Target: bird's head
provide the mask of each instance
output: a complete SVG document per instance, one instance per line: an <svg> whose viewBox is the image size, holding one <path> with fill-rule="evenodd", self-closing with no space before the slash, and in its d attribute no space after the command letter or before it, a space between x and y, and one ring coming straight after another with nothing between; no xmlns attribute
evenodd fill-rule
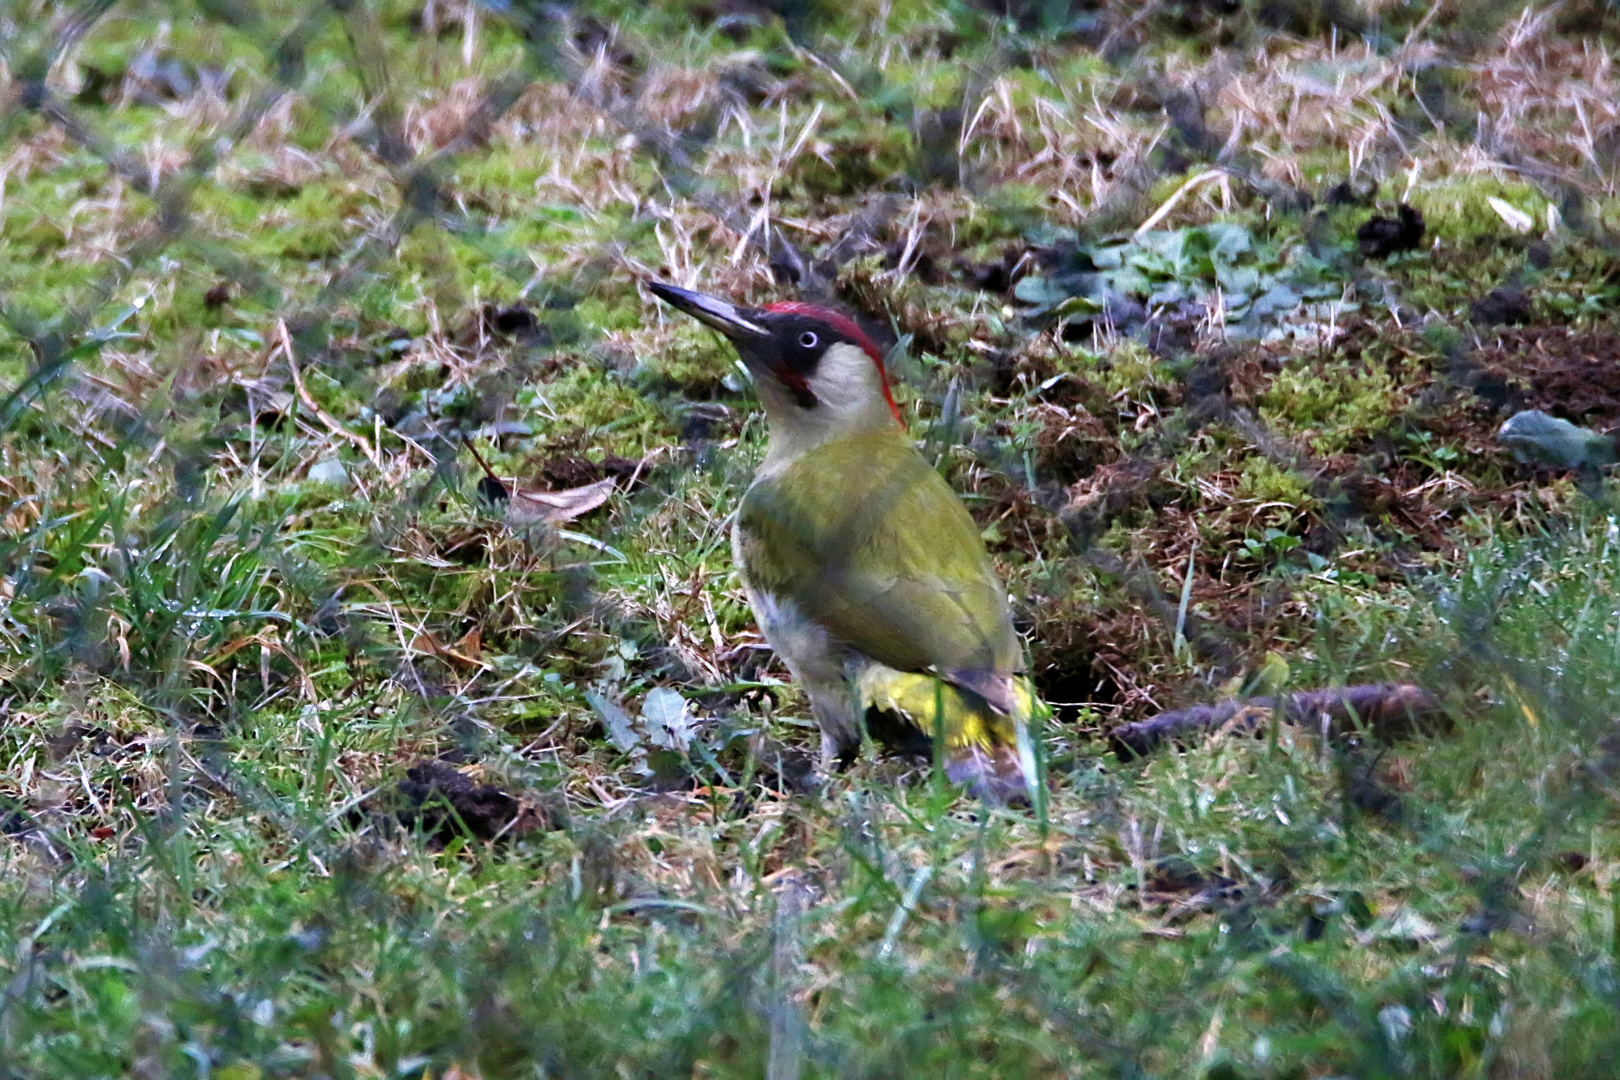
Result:
<svg viewBox="0 0 1620 1080"><path fill-rule="evenodd" d="M889 389L881 352L853 320L832 310L809 303L781 302L758 308L743 308L721 299L653 281L646 286L656 296L728 337L751 373L771 425L773 442L789 442L802 446L864 429L896 425L900 418Z"/></svg>

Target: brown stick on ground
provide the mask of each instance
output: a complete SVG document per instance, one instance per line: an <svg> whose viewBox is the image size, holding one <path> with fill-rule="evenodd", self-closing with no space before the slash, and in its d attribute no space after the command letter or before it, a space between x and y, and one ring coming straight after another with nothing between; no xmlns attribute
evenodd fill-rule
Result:
<svg viewBox="0 0 1620 1080"><path fill-rule="evenodd" d="M1244 732L1264 731L1276 710L1282 708L1282 721L1325 730L1329 737L1364 728L1384 738L1394 738L1424 723L1443 723L1440 702L1429 692L1412 684L1366 684L1354 686L1296 692L1279 698L1269 696L1188 707L1115 728L1109 735L1115 754L1122 759L1145 756L1166 742L1184 742L1227 725Z"/></svg>

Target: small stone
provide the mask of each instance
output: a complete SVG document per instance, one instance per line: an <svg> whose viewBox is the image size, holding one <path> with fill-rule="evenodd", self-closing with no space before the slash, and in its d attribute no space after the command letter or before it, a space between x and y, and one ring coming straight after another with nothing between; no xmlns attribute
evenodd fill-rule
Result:
<svg viewBox="0 0 1620 1080"><path fill-rule="evenodd" d="M1518 461L1565 469L1588 468L1610 465L1616 461L1616 445L1610 437L1537 410L1529 410L1515 414L1503 423L1497 434L1498 441L1511 450Z"/></svg>
<svg viewBox="0 0 1620 1080"><path fill-rule="evenodd" d="M347 487L350 479L343 462L338 457L325 457L310 466L307 475L309 480L313 483Z"/></svg>

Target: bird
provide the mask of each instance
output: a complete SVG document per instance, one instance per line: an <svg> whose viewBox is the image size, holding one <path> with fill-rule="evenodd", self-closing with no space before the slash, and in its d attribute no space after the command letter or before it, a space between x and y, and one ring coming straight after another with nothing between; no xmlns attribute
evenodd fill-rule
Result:
<svg viewBox="0 0 1620 1080"><path fill-rule="evenodd" d="M648 292L728 338L751 376L769 428L764 456L738 507L732 530L733 555L750 606L763 635L805 693L820 730L823 771L849 764L859 751L869 716L938 747L948 778L988 802L1033 802L1040 789L1031 723L1047 713L1027 674L1024 645L1014 627L1008 597L975 523L961 500L908 436L891 391L882 353L853 319L826 306L789 300L752 308L665 283L648 281Z"/></svg>

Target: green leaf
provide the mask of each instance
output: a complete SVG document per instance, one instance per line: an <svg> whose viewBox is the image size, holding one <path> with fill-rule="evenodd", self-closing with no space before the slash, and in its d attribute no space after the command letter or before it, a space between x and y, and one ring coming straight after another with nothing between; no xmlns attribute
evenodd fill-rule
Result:
<svg viewBox="0 0 1620 1080"><path fill-rule="evenodd" d="M1171 265L1179 264L1183 257L1186 243L1186 230L1167 231L1155 230L1142 234L1136 238L1135 245L1139 252L1146 253L1155 256Z"/></svg>
<svg viewBox="0 0 1620 1080"><path fill-rule="evenodd" d="M1232 294L1253 294L1261 285L1261 276L1258 270L1252 267L1233 267L1217 263L1215 267L1215 278L1225 293Z"/></svg>
<svg viewBox="0 0 1620 1080"><path fill-rule="evenodd" d="M654 687L645 697L640 711L643 727L652 743L674 750L685 750L691 740L692 730L687 701L678 691L668 687Z"/></svg>
<svg viewBox="0 0 1620 1080"><path fill-rule="evenodd" d="M1150 306L1163 306L1177 303L1190 297L1189 291L1178 281L1170 281L1159 286L1149 298Z"/></svg>
<svg viewBox="0 0 1620 1080"><path fill-rule="evenodd" d="M1617 458L1615 442L1610 437L1537 410L1528 410L1517 413L1502 424L1497 436L1498 441L1512 451L1516 459L1564 469L1589 468L1613 464Z"/></svg>
<svg viewBox="0 0 1620 1080"><path fill-rule="evenodd" d="M1115 290L1121 293L1139 298L1145 298L1153 291L1154 281L1134 266L1127 266L1110 276L1110 282Z"/></svg>
<svg viewBox="0 0 1620 1080"><path fill-rule="evenodd" d="M1263 317L1295 309L1301 304L1302 298L1292 287L1282 284L1275 284L1253 302L1252 310L1255 315Z"/></svg>
<svg viewBox="0 0 1620 1080"><path fill-rule="evenodd" d="M629 717L621 707L605 694L596 690L587 690L585 696L587 701L597 713L611 742L622 753L629 753L639 745L640 740Z"/></svg>
<svg viewBox="0 0 1620 1080"><path fill-rule="evenodd" d="M1069 292L1052 279L1036 276L1026 276L1017 282L1013 290L1015 298L1026 303L1043 309L1058 305L1069 298Z"/></svg>
<svg viewBox="0 0 1620 1080"><path fill-rule="evenodd" d="M1204 231L1213 242L1210 253L1215 261L1230 263L1238 260L1239 256L1252 253L1251 237L1248 228L1234 223L1214 223L1205 227Z"/></svg>
<svg viewBox="0 0 1620 1080"><path fill-rule="evenodd" d="M1130 250L1130 245L1122 244L1086 249L1086 253L1094 266L1101 270L1117 269L1123 267L1127 256Z"/></svg>
<svg viewBox="0 0 1620 1080"><path fill-rule="evenodd" d="M1075 296L1068 298L1051 309L1051 314L1059 318L1066 318L1070 319L1098 314L1104 310L1104 303L1098 298L1087 296Z"/></svg>

